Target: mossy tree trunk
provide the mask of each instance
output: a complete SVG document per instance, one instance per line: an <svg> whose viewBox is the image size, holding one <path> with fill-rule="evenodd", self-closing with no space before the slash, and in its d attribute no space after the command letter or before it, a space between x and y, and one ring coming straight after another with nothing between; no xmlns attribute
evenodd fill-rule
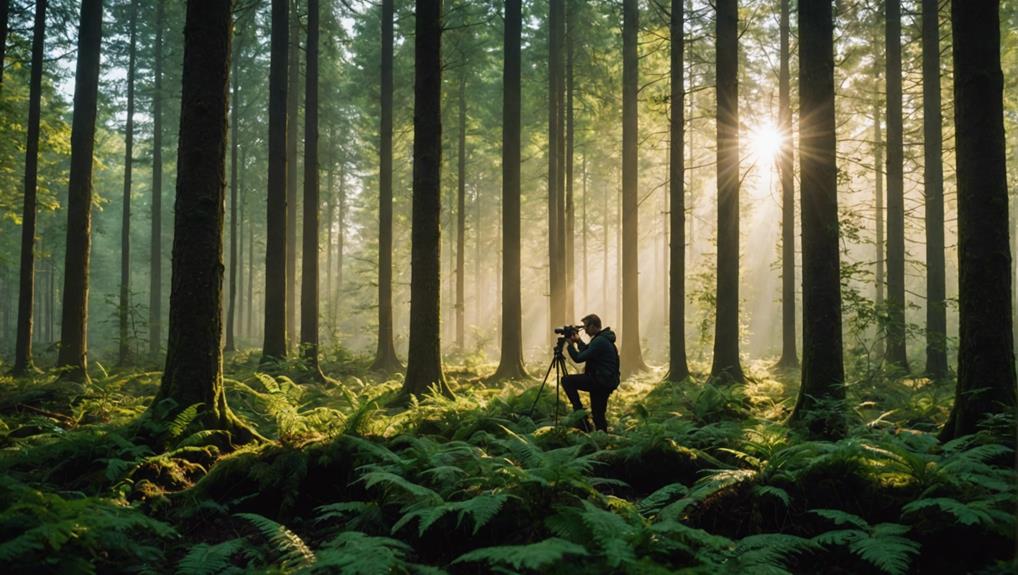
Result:
<svg viewBox="0 0 1018 575"><path fill-rule="evenodd" d="M151 198L150 259L149 322L149 358L155 360L159 354L162 329L162 170L162 96L163 32L165 8L164 0L157 0L156 6L152 104L153 137Z"/></svg>
<svg viewBox="0 0 1018 575"><path fill-rule="evenodd" d="M411 264L412 268L409 349L406 378L400 395L404 398L426 394L430 388L451 396L442 368L440 340L440 243L442 122L441 117L441 58L442 0L421 0L416 3L415 46L413 174L413 187Z"/></svg>
<svg viewBox="0 0 1018 575"><path fill-rule="evenodd" d="M74 111L72 123L70 171L68 191L68 217L66 243L60 349L56 365L64 370L64 378L88 381L87 366L88 277L91 238L92 179L102 28L102 0L83 0L81 6L75 80Z"/></svg>
<svg viewBox="0 0 1018 575"><path fill-rule="evenodd" d="M225 157L227 133L228 84L232 21L232 0L188 0L185 30L185 46L181 93L181 114L179 135L168 341L166 363L160 387L149 413L166 421L193 404L201 404L200 418L205 427L239 431L243 440L246 430L232 415L227 405L223 385L223 360L221 344L223 333L223 238L225 214Z"/></svg>
<svg viewBox="0 0 1018 575"><path fill-rule="evenodd" d="M121 236L121 270L118 312L119 335L118 348L118 364L124 367L129 361L130 354L129 335L130 287L130 258L131 199L134 133L135 90L138 0L132 0L130 9L129 36L129 52L127 76L127 108L126 112L123 198Z"/></svg>

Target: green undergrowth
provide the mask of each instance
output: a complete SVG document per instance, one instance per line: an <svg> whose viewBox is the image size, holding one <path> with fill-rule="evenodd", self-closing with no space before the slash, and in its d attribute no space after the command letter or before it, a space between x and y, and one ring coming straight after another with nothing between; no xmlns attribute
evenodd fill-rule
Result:
<svg viewBox="0 0 1018 575"><path fill-rule="evenodd" d="M895 378L874 371L853 377L843 409L849 413L850 435L838 441L808 441L783 425L795 400L797 373L753 365L745 385L712 385L701 372L683 383L661 383L659 371L626 380L609 404L610 432L582 433L575 428L583 414L569 414L550 386L538 397L538 381L486 384L492 366L473 361L447 367L455 397L425 396L404 409L386 408L402 382L369 373L366 360L337 352L323 364L329 379L323 384L303 373L298 363L258 367L255 353L228 356L226 386L229 406L269 441L238 446L228 432L199 429L197 406L188 406L159 433L166 445L150 446L142 415L158 386L160 373L131 370L98 373L88 386L56 381L52 374L23 379L0 378L0 560L7 569L41 572L265 573L846 573L1007 572L1014 541L1016 498L1013 447L992 430L941 445L932 433L945 419L952 392L951 384ZM992 427L1013 430L1015 421L999 420Z"/></svg>

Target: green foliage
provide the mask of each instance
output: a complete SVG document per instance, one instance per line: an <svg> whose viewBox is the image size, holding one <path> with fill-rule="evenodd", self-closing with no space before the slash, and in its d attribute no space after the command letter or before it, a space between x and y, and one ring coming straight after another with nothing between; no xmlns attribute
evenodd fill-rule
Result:
<svg viewBox="0 0 1018 575"><path fill-rule="evenodd" d="M239 513L235 515L252 523L271 545L278 559L280 565L286 570L309 566L315 563L316 557L314 553L298 535L285 526L266 517L252 513Z"/></svg>
<svg viewBox="0 0 1018 575"><path fill-rule="evenodd" d="M862 518L842 511L829 509L819 509L812 511L820 516L828 519L840 526L844 525L851 528L829 531L815 537L814 541L822 545L844 547L870 564L891 575L902 575L908 572L909 566L913 557L919 555L920 545L904 536L910 531L908 526L892 523L882 523L872 526Z"/></svg>
<svg viewBox="0 0 1018 575"><path fill-rule="evenodd" d="M457 558L453 563L472 562L482 562L492 566L508 565L516 569L540 570L555 564L568 556L584 556L588 554L583 546L558 538L553 537L534 543L523 545L502 546L476 549Z"/></svg>

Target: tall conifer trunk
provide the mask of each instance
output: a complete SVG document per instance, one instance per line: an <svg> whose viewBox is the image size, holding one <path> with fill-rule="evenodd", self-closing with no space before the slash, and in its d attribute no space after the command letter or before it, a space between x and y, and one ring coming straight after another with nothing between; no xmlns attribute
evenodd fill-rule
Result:
<svg viewBox="0 0 1018 575"><path fill-rule="evenodd" d="M782 195L782 354L777 366L785 368L795 368L798 364L796 343L795 282L795 250L794 161L790 96L790 51L789 47L790 25L790 15L789 0L781 0L780 29L779 102L779 128L782 135L782 141L779 151L778 164Z"/></svg>
<svg viewBox="0 0 1018 575"><path fill-rule="evenodd" d="M502 129L502 215L503 243L502 256L503 260L501 314L501 352L499 365L492 380L528 378L523 361L521 285L521 186L520 180L521 160L521 39L522 24L521 11L521 0L505 0Z"/></svg>
<svg viewBox="0 0 1018 575"><path fill-rule="evenodd" d="M948 372L947 343L945 246L944 229L944 204L941 126L942 122L940 84L939 0L922 0L922 33L924 164L927 280L927 317L926 374L935 379L945 378Z"/></svg>
<svg viewBox="0 0 1018 575"><path fill-rule="evenodd" d="M20 263L20 274L17 333L14 365L12 371L16 376L34 370L32 353L33 307L35 264L35 225L37 213L37 192L41 107L41 86L47 0L37 0L34 19L29 100L29 111L25 166ZM5 35L8 5L5 1L2 15ZM2 56L0 56L0 67L2 67Z"/></svg>
<svg viewBox="0 0 1018 575"><path fill-rule="evenodd" d="M128 330L130 299L130 232L134 129L134 111L135 107L134 96L138 0L131 0L130 21L129 60L127 74L127 114L125 130L125 158L121 239L121 273L118 312L119 334L118 349L118 362L121 366L128 364L130 352Z"/></svg>
<svg viewBox="0 0 1018 575"><path fill-rule="evenodd" d="M685 126L684 59L684 23L683 0L671 0L670 39L671 106L669 161L669 197L670 201L669 220L671 237L669 255L670 260L668 300L669 320L669 370L665 380L678 382L688 378L689 372L686 354L685 329L685 172L684 154Z"/></svg>
<svg viewBox="0 0 1018 575"><path fill-rule="evenodd" d="M56 366L64 369L64 377L88 382L87 365L88 279L91 233L92 176L102 28L102 0L82 0L75 81L74 112L72 123L70 173L68 191L68 215L60 347Z"/></svg>
<svg viewBox="0 0 1018 575"><path fill-rule="evenodd" d="M419 0L416 5L414 104L413 184L412 242L411 251L411 298L409 348L407 371L400 397L419 396L432 389L451 397L442 368L440 335L441 247L440 243L442 126L441 119L441 56L442 0Z"/></svg>
<svg viewBox="0 0 1018 575"><path fill-rule="evenodd" d="M958 210L960 330L958 376L954 406L940 437L944 441L976 432L985 417L994 414L1015 415L1016 383L1012 307L1012 279L1006 170L1003 93L1000 40L999 1L961 2L954 0L951 4L952 16ZM1002 431L1010 436L1005 441L1014 438L1013 428Z"/></svg>
<svg viewBox="0 0 1018 575"><path fill-rule="evenodd" d="M901 25L900 0L887 0L885 4L886 77L887 82L887 305L889 318L886 357L887 363L908 370L908 365L906 349L905 292L904 190L903 161L902 76L901 55Z"/></svg>
<svg viewBox="0 0 1018 575"><path fill-rule="evenodd" d="M286 323L286 294L288 289L294 289L286 282L286 194L287 170L293 166L287 166L286 145L287 122L296 120L287 116L287 57L289 46L289 0L272 0L269 81L268 187L267 196L266 256L264 306L264 337L262 362L266 363L285 358L287 354Z"/></svg>
<svg viewBox="0 0 1018 575"><path fill-rule="evenodd" d="M716 322L714 344L714 353L711 377L741 382L743 378L739 355L739 242L740 238L739 207L740 174L739 169L738 56L738 0L718 0L716 4L717 44L716 70L717 86L717 169L718 193Z"/></svg>
<svg viewBox="0 0 1018 575"><path fill-rule="evenodd" d="M287 287L286 296L286 347L288 353L293 350L298 337L297 330L298 305L297 300L297 216L298 190L297 167L298 145L298 112L299 102L300 52L299 29L300 31L299 10L300 0L291 0L291 11L289 15L289 47L288 58L286 146L286 204L285 263Z"/></svg>
<svg viewBox="0 0 1018 575"><path fill-rule="evenodd" d="M162 213L162 95L163 33L165 6L164 0L156 0L154 59L154 79L152 108L153 126L152 181L150 217L151 221L150 238L149 328L149 358L155 360L159 353L162 336Z"/></svg>
<svg viewBox="0 0 1018 575"><path fill-rule="evenodd" d="M235 440L246 441L255 435L233 416L227 405L223 385L223 360L221 344L223 333L223 237L225 213L225 159L227 132L228 84L232 20L232 0L189 0L187 10L177 171L169 330L166 364L160 387L150 408L150 415L157 420L170 421L190 405L200 404L199 419L205 427L233 431Z"/></svg>
<svg viewBox="0 0 1018 575"><path fill-rule="evenodd" d="M305 127L302 270L301 283L301 328L300 341L303 358L313 377L324 381L319 365L319 214L320 205L318 151L319 135L318 129L319 11L319 0L308 0L307 47L305 102Z"/></svg>
<svg viewBox="0 0 1018 575"><path fill-rule="evenodd" d="M394 343L392 293L393 196L392 187L393 89L393 38L394 0L382 0L381 37L381 103L380 136L379 200L378 291L378 342L372 369L389 373L401 370L402 366L396 354ZM341 172L341 187L343 177Z"/></svg>
<svg viewBox="0 0 1018 575"><path fill-rule="evenodd" d="M641 350L639 322L639 250L638 145L638 53L639 9L638 0L623 0L623 68L622 201L622 296L623 300L620 354L620 367L623 377L646 369Z"/></svg>
<svg viewBox="0 0 1018 575"><path fill-rule="evenodd" d="M811 435L830 438L843 436L846 425L840 406L825 404L845 400L843 365L839 228L838 221L833 29L832 1L799 2L798 17L800 46L799 129L802 212L803 264L803 361L799 396L790 421L806 428Z"/></svg>

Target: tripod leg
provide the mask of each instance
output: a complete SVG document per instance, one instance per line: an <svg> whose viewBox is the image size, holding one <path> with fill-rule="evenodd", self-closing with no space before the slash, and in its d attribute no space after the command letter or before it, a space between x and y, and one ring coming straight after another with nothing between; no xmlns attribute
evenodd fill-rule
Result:
<svg viewBox="0 0 1018 575"><path fill-rule="evenodd" d="M549 376L553 367L557 367L555 358L549 366L543 379L533 403L528 413L528 417L532 419L534 409L540 398ZM558 391L558 383L556 383L556 395Z"/></svg>

